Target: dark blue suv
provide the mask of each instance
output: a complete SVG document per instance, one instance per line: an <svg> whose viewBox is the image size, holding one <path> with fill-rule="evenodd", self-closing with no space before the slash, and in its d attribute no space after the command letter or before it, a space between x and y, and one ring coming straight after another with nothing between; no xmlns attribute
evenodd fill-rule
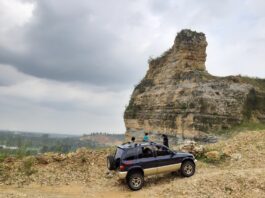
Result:
<svg viewBox="0 0 265 198"><path fill-rule="evenodd" d="M117 170L120 179L126 179L128 185L131 190L137 190L141 189L144 183L144 176L153 175L162 173L175 172L179 170L183 176L188 177L192 176L195 172L195 163L196 161L193 155L189 153L178 152L172 151L167 147L153 142L144 142L142 143L127 143L117 147L115 155L111 155L107 157L107 165L109 170Z"/></svg>

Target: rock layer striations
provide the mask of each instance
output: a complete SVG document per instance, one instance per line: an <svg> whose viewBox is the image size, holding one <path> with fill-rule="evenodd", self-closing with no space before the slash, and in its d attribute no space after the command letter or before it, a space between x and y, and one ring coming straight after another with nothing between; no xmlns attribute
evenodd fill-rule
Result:
<svg viewBox="0 0 265 198"><path fill-rule="evenodd" d="M185 138L192 138L214 133L224 129L228 129L244 122L265 122L265 80L238 76L218 77L210 75L205 68L207 42L204 34L189 30L183 30L177 34L173 46L161 56L157 58L149 60L149 68L144 78L135 88L133 92L129 103L125 111L124 116L127 137L131 136L142 137L144 132L148 132L152 134L159 134L164 133Z"/></svg>

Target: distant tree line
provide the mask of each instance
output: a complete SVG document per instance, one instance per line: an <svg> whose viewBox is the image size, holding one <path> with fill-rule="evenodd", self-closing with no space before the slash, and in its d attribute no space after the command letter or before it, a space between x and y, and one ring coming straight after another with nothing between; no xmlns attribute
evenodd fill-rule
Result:
<svg viewBox="0 0 265 198"><path fill-rule="evenodd" d="M66 153L71 151L75 151L76 149L81 147L94 148L102 147L105 146L91 140L80 140L80 136L70 136L66 137L57 135L58 136L47 134L25 133L20 133L5 131L0 131L0 145L11 146L15 146L19 148L13 151L5 149L0 149L0 155L25 155L41 153L46 152L59 152Z"/></svg>

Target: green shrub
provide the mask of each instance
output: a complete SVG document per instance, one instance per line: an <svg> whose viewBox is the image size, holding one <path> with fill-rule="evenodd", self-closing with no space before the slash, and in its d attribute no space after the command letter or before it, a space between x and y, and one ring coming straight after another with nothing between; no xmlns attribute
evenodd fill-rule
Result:
<svg viewBox="0 0 265 198"><path fill-rule="evenodd" d="M139 91L139 93L144 93L147 87L152 87L154 85L153 80L149 79L145 79L145 78L141 80L139 84L135 86L135 89Z"/></svg>
<svg viewBox="0 0 265 198"><path fill-rule="evenodd" d="M220 154L220 158L218 159L210 159L204 156L200 159L203 161L203 162L216 165L224 163L228 157L226 155L222 154Z"/></svg>
<svg viewBox="0 0 265 198"><path fill-rule="evenodd" d="M229 129L225 129L217 131L217 133L216 134L229 137L240 132L251 131L256 131L265 130L265 123L248 122L244 122L244 123L237 125Z"/></svg>
<svg viewBox="0 0 265 198"><path fill-rule="evenodd" d="M29 176L37 172L38 171L33 168L33 167L36 161L34 157L29 157L25 158L22 162L22 163L19 169L19 170L25 174L25 175Z"/></svg>
<svg viewBox="0 0 265 198"><path fill-rule="evenodd" d="M252 111L256 110L257 106L257 98L255 89L251 89L248 95L247 94L247 99L245 103L245 106L243 114L244 114L245 118L245 119L249 120L251 118L252 112Z"/></svg>
<svg viewBox="0 0 265 198"><path fill-rule="evenodd" d="M0 182L3 181L5 181L8 177L8 172L5 168L3 163L0 162Z"/></svg>
<svg viewBox="0 0 265 198"><path fill-rule="evenodd" d="M187 103L181 103L180 105L180 109L185 110L189 107L188 106Z"/></svg>
<svg viewBox="0 0 265 198"><path fill-rule="evenodd" d="M1 154L0 152L0 163L4 161L4 159L8 156L6 154L1 152L1 151L0 149Z"/></svg>
<svg viewBox="0 0 265 198"><path fill-rule="evenodd" d="M2 163L0 163L0 177L2 177L5 171L4 172L4 167Z"/></svg>
<svg viewBox="0 0 265 198"><path fill-rule="evenodd" d="M86 163L87 162L87 158L84 156L82 156L81 159L81 163Z"/></svg>

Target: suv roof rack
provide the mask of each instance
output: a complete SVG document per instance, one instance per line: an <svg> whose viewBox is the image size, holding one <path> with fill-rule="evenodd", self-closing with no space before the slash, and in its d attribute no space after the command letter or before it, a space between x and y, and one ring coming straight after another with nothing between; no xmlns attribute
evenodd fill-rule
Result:
<svg viewBox="0 0 265 198"><path fill-rule="evenodd" d="M143 146L146 145L144 146L153 145L157 145L157 143L150 141L146 142L127 142L123 143L119 146L118 147L125 149L131 148L139 146Z"/></svg>
<svg viewBox="0 0 265 198"><path fill-rule="evenodd" d="M124 142L126 143L122 143L122 145L130 144L132 142Z"/></svg>

